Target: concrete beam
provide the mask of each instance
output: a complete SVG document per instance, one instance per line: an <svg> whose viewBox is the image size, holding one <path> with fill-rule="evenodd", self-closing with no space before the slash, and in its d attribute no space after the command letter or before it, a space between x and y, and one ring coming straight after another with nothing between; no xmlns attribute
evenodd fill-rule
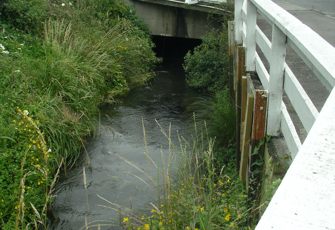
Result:
<svg viewBox="0 0 335 230"><path fill-rule="evenodd" d="M185 6L187 8L181 7L177 7L174 5L165 4L170 1L136 0L125 0L128 4L133 6L135 10L138 17L143 20L148 27L150 31L151 35L174 37L190 38L195 39L201 39L209 31L214 28L221 28L221 24L216 22L215 17L208 17L209 13L201 11L193 10L188 9L191 6L181 3L177 3ZM164 3L164 4L156 4L159 2Z"/></svg>
<svg viewBox="0 0 335 230"><path fill-rule="evenodd" d="M221 8L217 6L210 5L202 3L189 5L190 4L185 4L185 1L181 0L134 0L136 1L149 3L154 4L162 5L167 6L180 8L190 10L201 12L209 13L212 14L216 14L220 15L225 14L231 14L233 13L223 8Z"/></svg>

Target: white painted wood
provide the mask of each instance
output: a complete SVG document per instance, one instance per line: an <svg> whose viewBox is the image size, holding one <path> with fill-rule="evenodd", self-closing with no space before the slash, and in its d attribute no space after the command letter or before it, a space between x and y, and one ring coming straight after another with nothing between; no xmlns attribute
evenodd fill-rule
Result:
<svg viewBox="0 0 335 230"><path fill-rule="evenodd" d="M242 29L243 43L242 41L243 47L246 47L246 38L247 34L246 29L246 24L244 21L242 24Z"/></svg>
<svg viewBox="0 0 335 230"><path fill-rule="evenodd" d="M235 0L234 11L235 36L235 40L236 44L242 44L242 32L241 34L242 28L242 23L241 12L242 8L243 0Z"/></svg>
<svg viewBox="0 0 335 230"><path fill-rule="evenodd" d="M242 21L247 21L247 14L245 4L243 4L241 12L241 15Z"/></svg>
<svg viewBox="0 0 335 230"><path fill-rule="evenodd" d="M247 32L246 43L246 71L255 71L255 63L256 43L256 34L255 36L256 30L256 26L257 12L256 7L252 4L250 0L246 0L247 14L247 19L246 23L247 29L246 27Z"/></svg>
<svg viewBox="0 0 335 230"><path fill-rule="evenodd" d="M335 89L332 89L335 84L335 48L304 24L270 0L250 0L257 8L257 12L269 20L276 28L272 36L272 45L260 30L256 27L255 40L270 64L270 75L268 74L259 56L255 52L255 67L264 87L269 89L268 135L278 134L279 124L289 149L293 157L297 153L288 171L257 226L255 230L284 230L288 229L303 230L335 229L335 137ZM282 49L285 44L285 34L296 52L311 69L332 92L323 108L319 114L308 96L299 83L290 69L285 63L285 54ZM305 141L302 145L285 105L282 101L283 86L305 128L309 132ZM285 67L285 83L283 83L283 71ZM247 34L247 40L250 36L248 27ZM249 42L243 41L248 48ZM280 52L279 57L273 57ZM247 15L247 19L251 16Z"/></svg>
<svg viewBox="0 0 335 230"><path fill-rule="evenodd" d="M322 74L319 69L316 68L310 59L303 54L293 43L289 38L288 41L287 45L289 45L294 51L302 60L306 65L306 66L310 67L309 70L313 72L314 76L316 76L325 87L325 88L329 90L329 92L331 91L333 87L322 75Z"/></svg>
<svg viewBox="0 0 335 230"><path fill-rule="evenodd" d="M291 165L256 228L256 230L291 230L326 230L335 229L335 197L334 193L335 189L335 105L335 88L331 93L307 137L305 141Z"/></svg>
<svg viewBox="0 0 335 230"><path fill-rule="evenodd" d="M264 89L267 90L268 90L269 84L269 78L270 78L269 74L266 69L261 59L257 53L256 51L255 63L256 61L256 71L260 80L262 84Z"/></svg>
<svg viewBox="0 0 335 230"><path fill-rule="evenodd" d="M285 64L285 78L284 89L288 97L300 119L305 129L309 132L317 117L319 113L311 100L301 85L288 65Z"/></svg>
<svg viewBox="0 0 335 230"><path fill-rule="evenodd" d="M335 86L335 48L326 41L319 35L292 15L271 1L267 0L249 0L256 6L259 13L265 16L273 23L282 31L283 31L306 59L308 59L313 66L313 68L317 69L325 80L331 87Z"/></svg>
<svg viewBox="0 0 335 230"><path fill-rule="evenodd" d="M272 46L270 60L270 66L269 91L269 98L268 117L267 134L273 136L278 136L280 133L281 108L283 89L284 66L286 53L286 37L276 25L273 25L272 32Z"/></svg>
<svg viewBox="0 0 335 230"><path fill-rule="evenodd" d="M284 103L282 103L281 110L282 114L281 115L281 130L288 148L291 154L292 159L294 159L299 150L301 146L301 142L290 116Z"/></svg>
<svg viewBox="0 0 335 230"><path fill-rule="evenodd" d="M185 0L185 3L188 4L196 4L200 1L198 0Z"/></svg>
<svg viewBox="0 0 335 230"><path fill-rule="evenodd" d="M261 30L257 25L256 28L256 43L259 47L264 55L268 61L270 61L271 51L271 43L264 33Z"/></svg>

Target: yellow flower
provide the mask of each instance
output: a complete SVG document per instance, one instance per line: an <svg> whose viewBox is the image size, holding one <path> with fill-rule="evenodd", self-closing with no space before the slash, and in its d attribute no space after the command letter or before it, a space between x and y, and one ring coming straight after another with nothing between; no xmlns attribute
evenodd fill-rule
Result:
<svg viewBox="0 0 335 230"><path fill-rule="evenodd" d="M148 224L144 224L143 229L146 230L150 230L150 225Z"/></svg>
<svg viewBox="0 0 335 230"><path fill-rule="evenodd" d="M227 213L224 218L224 220L228 222L229 221L231 220L231 214L229 213Z"/></svg>
<svg viewBox="0 0 335 230"><path fill-rule="evenodd" d="M122 221L122 223L128 223L129 222L129 218L128 217L124 217Z"/></svg>
<svg viewBox="0 0 335 230"><path fill-rule="evenodd" d="M228 208L226 207L223 208L223 209L225 213L228 212Z"/></svg>

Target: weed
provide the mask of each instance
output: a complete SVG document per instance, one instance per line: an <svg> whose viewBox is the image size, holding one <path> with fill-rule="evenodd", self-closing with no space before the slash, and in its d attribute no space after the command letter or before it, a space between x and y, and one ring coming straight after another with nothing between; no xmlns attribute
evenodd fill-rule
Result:
<svg viewBox="0 0 335 230"><path fill-rule="evenodd" d="M149 36L139 28L139 23L133 13L126 14L129 8L119 1L94 1L86 0L63 4L59 1L34 0L30 1L16 0L5 0L0 3L0 102L1 106L0 125L0 229L46 228L46 208L51 202L52 187L59 172L59 164L69 168L74 165L80 154L86 139L94 130L99 104L126 93L131 88L143 83L153 76L151 69L155 61ZM46 151L51 156L45 159ZM30 111L27 116L24 111Z"/></svg>
<svg viewBox="0 0 335 230"><path fill-rule="evenodd" d="M195 124L194 129L194 136L188 141L184 138L178 135L179 143L176 144L172 142L171 129L165 130L161 128L163 134L166 138L169 148L169 156L167 162L161 164L162 166L157 168L159 177L159 184L155 186L161 192L156 204L151 203L152 208L149 214L139 217L129 212L121 218L121 225L126 229L201 229L247 229L246 225L248 209L246 195L233 169L229 166L217 168L215 161L214 141L207 136L206 132L206 128L202 128ZM177 164L177 171L172 170L174 164ZM116 205L109 202L112 206Z"/></svg>

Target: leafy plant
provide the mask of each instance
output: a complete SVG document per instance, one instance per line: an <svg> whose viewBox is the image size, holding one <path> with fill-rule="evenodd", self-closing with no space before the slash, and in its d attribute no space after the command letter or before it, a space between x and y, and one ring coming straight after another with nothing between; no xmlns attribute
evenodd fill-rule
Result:
<svg viewBox="0 0 335 230"><path fill-rule="evenodd" d="M227 37L226 32L212 31L204 37L201 45L195 48L193 52L188 52L185 57L184 67L186 74L186 81L191 87L203 90L207 90L211 92L215 92L219 90L224 89L228 84L232 74L231 65L230 60L227 55Z"/></svg>
<svg viewBox="0 0 335 230"><path fill-rule="evenodd" d="M215 95L213 104L212 105L212 112L209 118L209 131L211 135L216 137L217 144L220 146L227 147L234 143L235 133L235 110L228 89L218 91Z"/></svg>
<svg viewBox="0 0 335 230"><path fill-rule="evenodd" d="M28 32L38 32L42 29L42 24L47 17L48 5L48 0L28 0L30 1L22 0L3 0L0 4L0 17L4 19L9 23L18 28Z"/></svg>

